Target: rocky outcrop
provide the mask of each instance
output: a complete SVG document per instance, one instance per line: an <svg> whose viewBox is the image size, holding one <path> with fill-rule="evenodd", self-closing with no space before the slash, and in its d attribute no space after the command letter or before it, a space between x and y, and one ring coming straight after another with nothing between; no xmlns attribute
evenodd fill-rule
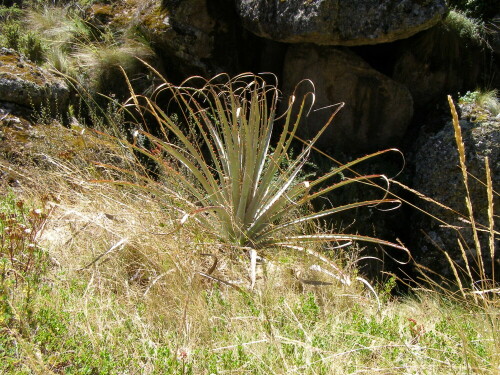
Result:
<svg viewBox="0 0 500 375"><path fill-rule="evenodd" d="M0 48L0 102L7 102L34 109L46 108L50 109L53 113L61 114L68 102L69 98L69 90L63 80L56 77L47 71L33 64L15 51L4 48Z"/></svg>
<svg viewBox="0 0 500 375"><path fill-rule="evenodd" d="M425 201L420 204L422 208L449 224L449 227L427 215L415 213L413 218L411 232L415 235L413 254L418 262L445 276L453 276L448 263L441 250L447 251L452 259L463 265L462 256L456 240L460 238L465 241L464 245L469 256L471 266L477 264L473 259L476 253L470 225L467 221L468 216L465 201L466 194L461 171L458 166L459 162L452 123L448 123L443 130L434 135L422 134L418 142L420 146L414 157L415 171L413 185L416 190L465 216L465 220L454 212ZM480 180L485 182L485 157L489 158L494 190L498 191L500 184L500 119L491 118L485 121L475 122L464 120L460 121L466 152L466 159L468 171ZM469 178L469 187L476 220L480 229L488 228L488 204L485 186L473 178ZM491 268L490 254L487 234L480 234L484 261L487 270ZM499 207L500 203L498 195L494 194L494 208ZM497 251L496 268L500 267ZM499 228L498 216L494 227ZM497 239L496 248L500 245Z"/></svg>
<svg viewBox="0 0 500 375"><path fill-rule="evenodd" d="M311 79L315 86L316 102L315 108L320 108L344 101L345 106L318 142L319 146L345 151L375 150L389 146L396 146L403 136L412 117L413 109L411 96L407 88L373 69L358 56L346 49L319 47L312 45L298 45L290 47L285 60L283 79L284 83L284 92L288 94L292 93L297 83L304 79ZM320 110L311 113L302 123L300 129L301 134L307 137L313 136L327 122L332 110Z"/></svg>
<svg viewBox="0 0 500 375"><path fill-rule="evenodd" d="M321 45L333 45L352 46L385 43L409 37L438 23L447 11L445 0L385 0L381 1L367 0L336 1L328 0L236 0L237 9L245 27L256 35L277 41L291 43L313 43Z"/></svg>

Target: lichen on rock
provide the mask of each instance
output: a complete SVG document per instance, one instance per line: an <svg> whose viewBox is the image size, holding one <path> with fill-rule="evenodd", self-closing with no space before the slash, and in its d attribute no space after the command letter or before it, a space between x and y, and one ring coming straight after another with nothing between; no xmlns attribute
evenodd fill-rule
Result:
<svg viewBox="0 0 500 375"><path fill-rule="evenodd" d="M382 1L366 0L339 1L329 0L265 0L236 0L236 6L243 23L247 29L259 36L282 42L293 43L313 43L321 45L333 45L352 46L385 43L409 37L438 23L447 11L445 0L386 0Z"/></svg>
<svg viewBox="0 0 500 375"><path fill-rule="evenodd" d="M18 105L38 110L42 107L47 107L55 113L60 112L67 105L69 98L69 90L64 81L47 71L33 64L23 56L13 50L2 48L0 50L0 102L7 102L14 103Z"/></svg>

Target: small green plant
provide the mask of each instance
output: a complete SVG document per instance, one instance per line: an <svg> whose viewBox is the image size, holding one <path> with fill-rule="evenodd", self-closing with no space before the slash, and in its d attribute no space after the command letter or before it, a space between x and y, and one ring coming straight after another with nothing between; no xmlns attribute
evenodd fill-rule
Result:
<svg viewBox="0 0 500 375"><path fill-rule="evenodd" d="M476 90L474 91L467 91L467 93L459 98L459 104L462 105L471 106L471 114L474 114L479 120L486 119L489 115L494 117L500 115L500 102L498 94L498 90Z"/></svg>
<svg viewBox="0 0 500 375"><path fill-rule="evenodd" d="M0 278L2 284L9 279L13 279L16 285L20 282L26 280L31 277L37 277L42 274L43 268L45 265L46 253L38 244L38 239L45 228L48 212L42 209L31 209L27 208L23 200L14 198L13 195L8 195L0 205L0 257L1 261Z"/></svg>
<svg viewBox="0 0 500 375"><path fill-rule="evenodd" d="M13 49L22 53L29 59L35 63L40 64L45 60L45 48L41 39L37 33L31 31L25 32L23 30L23 25L18 21L9 21L0 26L1 31L0 40L0 45Z"/></svg>
<svg viewBox="0 0 500 375"><path fill-rule="evenodd" d="M19 49L21 42L21 35L20 26L18 22L10 22L12 23L7 23L2 26L2 32L4 40L5 46L12 49L17 50Z"/></svg>
<svg viewBox="0 0 500 375"><path fill-rule="evenodd" d="M381 285L380 289L378 292L379 299L383 302L388 302L391 298L393 292L397 285L397 280L395 276L391 276L390 278Z"/></svg>
<svg viewBox="0 0 500 375"><path fill-rule="evenodd" d="M23 10L18 7L16 3L14 6L12 6L8 7L4 5L0 5L0 22L5 22L13 20L18 19L23 15Z"/></svg>
<svg viewBox="0 0 500 375"><path fill-rule="evenodd" d="M25 36L23 42L24 42L23 51L28 58L35 63L40 64L45 60L45 48L40 37L36 33L29 31Z"/></svg>

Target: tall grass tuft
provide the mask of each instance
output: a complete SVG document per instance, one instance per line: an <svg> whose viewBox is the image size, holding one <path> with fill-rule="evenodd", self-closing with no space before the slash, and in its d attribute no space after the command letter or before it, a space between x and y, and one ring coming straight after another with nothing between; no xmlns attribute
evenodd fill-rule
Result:
<svg viewBox="0 0 500 375"><path fill-rule="evenodd" d="M144 67L137 58L148 59L153 55L153 51L146 45L131 39L126 39L122 41L118 41L111 37L111 40L100 43L82 44L72 56L81 68L86 72L89 79L87 86L96 92L101 92L105 93L114 92L119 92L120 88L123 83L121 71L120 69L124 69L129 76L134 76ZM124 88L126 96L127 91L126 86Z"/></svg>
<svg viewBox="0 0 500 375"><path fill-rule="evenodd" d="M482 46L489 47L488 40L488 33L489 31L485 23L479 19L473 18L458 10L452 9L443 22L445 28L456 33L463 39L469 41L478 46Z"/></svg>
<svg viewBox="0 0 500 375"><path fill-rule="evenodd" d="M447 96L451 111L460 165L461 172L466 194L464 197L468 213L468 219L471 226L473 239L476 255L476 262L480 279L477 287L468 263L468 259L463 250L464 246L460 239L458 240L466 266L468 275L472 283L472 291L481 294L487 290L494 290L500 293L500 289L496 290L495 279L495 238L498 234L494 227L493 187L489 163L489 159L485 157L486 184L485 184L488 202L488 221L487 230L489 243L487 247L489 251L488 255L483 254L482 247L479 237L479 229L476 223L475 216L469 189L469 174L467 170L465 148L463 143L461 130L456 109L451 96ZM484 262L484 257L489 255L491 261L491 271L490 273L491 279L486 278L488 274ZM451 265L454 266L453 261L449 259ZM463 294L465 292L461 289Z"/></svg>

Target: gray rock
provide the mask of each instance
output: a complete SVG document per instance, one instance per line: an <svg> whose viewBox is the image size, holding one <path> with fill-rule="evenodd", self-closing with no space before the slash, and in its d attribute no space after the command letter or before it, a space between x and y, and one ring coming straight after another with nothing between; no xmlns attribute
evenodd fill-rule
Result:
<svg viewBox="0 0 500 375"><path fill-rule="evenodd" d="M413 114L412 99L407 88L373 69L359 57L349 50L329 47L319 47L312 45L294 45L289 48L286 58L283 77L285 94L292 93L297 83L304 79L311 79L315 86L316 100L316 109L345 101L345 106L333 121L331 125L320 139L318 145L322 147L334 148L340 151L354 152L376 150L386 147L396 146L404 134ZM313 112L304 120L300 127L300 134L310 139L325 124L332 111L327 109Z"/></svg>
<svg viewBox="0 0 500 375"><path fill-rule="evenodd" d="M2 48L0 50L0 101L14 103L22 106L39 110L44 107L50 109L53 114L61 114L61 112L66 106L69 100L69 89L62 79L55 76L46 70L35 65L13 50Z"/></svg>
<svg viewBox="0 0 500 375"><path fill-rule="evenodd" d="M402 52L397 60L393 71L392 78L408 87L414 100L416 110L432 107L439 103L446 104L446 95L451 93L462 92L476 88L483 66L479 61L486 61L487 57L484 53L484 49L472 41L461 38L456 31L449 29L446 25L440 24L414 37L402 42Z"/></svg>
<svg viewBox="0 0 500 375"><path fill-rule="evenodd" d="M321 45L334 45L351 46L384 43L407 38L438 23L447 11L446 2L442 0L385 0L381 1L365 0L336 1L331 0L236 0L237 9L245 27L256 35L277 41L292 43L313 43Z"/></svg>
<svg viewBox="0 0 500 375"><path fill-rule="evenodd" d="M458 157L452 123L448 123L444 129L433 135L422 134L417 142L420 146L414 157L415 169L413 185L416 190L468 217L465 201L466 194ZM418 262L444 276L452 277L451 269L441 250L447 251L452 259L462 266L464 265L457 241L459 237L465 240L465 246L472 268L475 263L475 248L470 224L459 218L459 215L429 202L423 201L419 205L425 210L452 226L446 226L427 215L415 214L411 224L415 247L412 252ZM464 120L460 121L466 152L466 162L469 173L485 182L485 156L489 158L494 191L500 189L500 119L491 118L487 121L475 122ZM470 177L469 188L476 221L479 227L483 229L488 226L488 208L486 190L483 184ZM484 262L487 270L491 269L488 236L483 232L480 237ZM494 208L500 207L499 196L494 194ZM497 250L496 268L500 271L499 255ZM498 216L494 227L498 230ZM499 244L497 239L496 244L497 249Z"/></svg>

